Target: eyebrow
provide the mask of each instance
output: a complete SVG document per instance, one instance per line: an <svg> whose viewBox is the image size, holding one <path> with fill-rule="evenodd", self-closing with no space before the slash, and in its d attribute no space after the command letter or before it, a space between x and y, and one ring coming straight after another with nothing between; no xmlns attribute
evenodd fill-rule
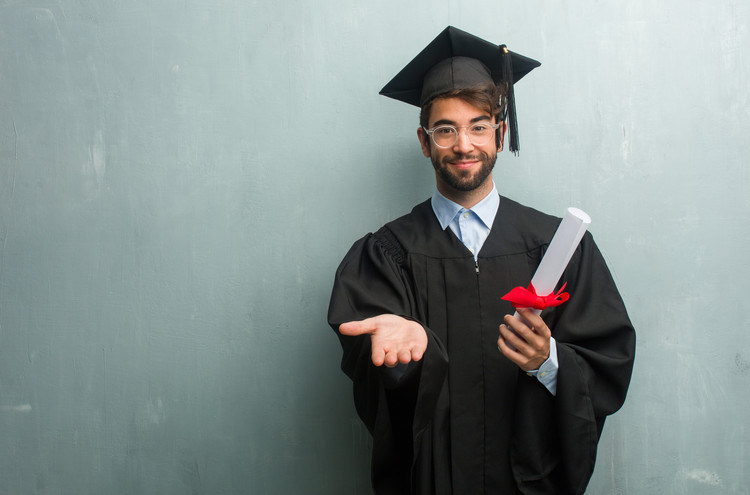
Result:
<svg viewBox="0 0 750 495"><path fill-rule="evenodd" d="M433 127L444 125L451 125L455 126L458 124L452 120L446 119L442 119L433 123ZM478 122L487 120L491 120L491 117L486 115L480 115L470 120L470 124Z"/></svg>

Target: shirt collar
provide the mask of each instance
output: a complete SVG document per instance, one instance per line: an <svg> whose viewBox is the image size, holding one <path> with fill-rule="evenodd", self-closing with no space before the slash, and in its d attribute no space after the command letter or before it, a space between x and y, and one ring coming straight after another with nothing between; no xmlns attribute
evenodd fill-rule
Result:
<svg viewBox="0 0 750 495"><path fill-rule="evenodd" d="M462 206L448 199L435 189L431 201L432 208L443 230L445 230L459 212L465 209ZM495 185L493 181L493 189L488 195L475 205L471 209L489 230L492 226L498 209L500 199Z"/></svg>

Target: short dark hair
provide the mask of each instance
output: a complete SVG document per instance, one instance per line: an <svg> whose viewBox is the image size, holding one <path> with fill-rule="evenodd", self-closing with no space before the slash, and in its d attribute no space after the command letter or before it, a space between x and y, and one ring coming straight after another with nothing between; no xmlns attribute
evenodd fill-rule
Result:
<svg viewBox="0 0 750 495"><path fill-rule="evenodd" d="M421 107L420 116L420 125L424 128L428 128L432 104L438 99L449 98L458 98L485 111L490 115L495 117L495 122L498 123L505 121L507 116L507 102L506 96L507 92L500 87L495 85L487 85L478 87L453 90L442 94L428 101Z"/></svg>

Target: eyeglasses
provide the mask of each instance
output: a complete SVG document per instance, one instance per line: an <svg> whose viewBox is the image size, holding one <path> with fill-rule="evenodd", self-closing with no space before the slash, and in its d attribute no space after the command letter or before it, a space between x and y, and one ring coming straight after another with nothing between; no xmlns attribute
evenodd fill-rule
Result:
<svg viewBox="0 0 750 495"><path fill-rule="evenodd" d="M499 127L499 124L491 124L487 122L480 122L467 126L440 125L430 129L422 128L429 135L436 146L440 148L449 148L455 145L459 137L458 129L466 129L467 136L472 144L476 146L481 146L487 144L492 138L496 129Z"/></svg>

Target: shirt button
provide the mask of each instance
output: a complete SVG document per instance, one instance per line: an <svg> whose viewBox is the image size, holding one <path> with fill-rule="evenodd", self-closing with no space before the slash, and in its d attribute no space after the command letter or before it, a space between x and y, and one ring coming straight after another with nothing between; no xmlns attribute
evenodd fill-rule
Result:
<svg viewBox="0 0 750 495"><path fill-rule="evenodd" d="M471 214L467 211L463 213L463 217L466 218L468 218L470 215Z"/></svg>
<svg viewBox="0 0 750 495"><path fill-rule="evenodd" d="M543 372L539 375L543 378L546 376L547 372Z"/></svg>

